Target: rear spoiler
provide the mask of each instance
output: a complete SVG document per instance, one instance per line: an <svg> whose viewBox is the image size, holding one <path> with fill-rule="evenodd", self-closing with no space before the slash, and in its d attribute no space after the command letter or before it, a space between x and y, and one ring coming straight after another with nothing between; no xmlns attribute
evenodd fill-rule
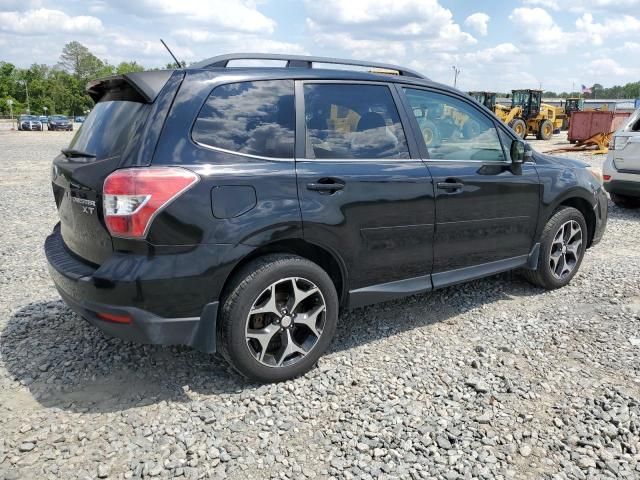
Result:
<svg viewBox="0 0 640 480"><path fill-rule="evenodd" d="M100 100L108 93L115 97L114 99L141 101L145 103L153 103L156 98L175 70L156 70L133 73L129 73L121 75L115 75L92 81L87 84L86 91L89 96L96 102Z"/></svg>

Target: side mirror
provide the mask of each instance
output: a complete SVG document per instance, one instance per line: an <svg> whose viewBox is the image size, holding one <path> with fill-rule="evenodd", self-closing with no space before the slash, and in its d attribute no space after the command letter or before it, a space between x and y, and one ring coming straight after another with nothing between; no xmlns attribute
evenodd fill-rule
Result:
<svg viewBox="0 0 640 480"><path fill-rule="evenodd" d="M523 164L525 160L526 148L526 144L519 140L513 140L511 145L510 154L513 165L519 165Z"/></svg>

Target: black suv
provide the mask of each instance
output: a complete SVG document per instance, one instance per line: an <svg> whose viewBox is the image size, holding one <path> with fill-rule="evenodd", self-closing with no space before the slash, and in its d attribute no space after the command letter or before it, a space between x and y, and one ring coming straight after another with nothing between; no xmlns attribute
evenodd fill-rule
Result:
<svg viewBox="0 0 640 480"><path fill-rule="evenodd" d="M219 56L186 69L125 74L91 82L87 90L97 103L69 146L53 161L53 192L61 220L44 244L51 274L64 301L80 315L110 335L139 342L189 345L208 353L218 351L243 375L261 381L277 381L298 376L311 368L332 341L340 307L351 308L422 292L521 267L529 280L545 288L563 287L576 274L587 248L601 240L607 217L607 198L597 177L582 163L535 153L487 109L465 94L402 67L325 58L253 54ZM262 67L231 66L241 59L261 59ZM264 60L279 61L281 66L264 66ZM354 65L350 71L333 64Z"/></svg>

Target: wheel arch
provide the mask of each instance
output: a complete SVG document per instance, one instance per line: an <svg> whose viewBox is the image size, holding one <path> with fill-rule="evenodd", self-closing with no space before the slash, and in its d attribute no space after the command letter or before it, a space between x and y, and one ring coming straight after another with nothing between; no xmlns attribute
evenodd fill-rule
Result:
<svg viewBox="0 0 640 480"><path fill-rule="evenodd" d="M552 216L555 211L562 207L572 207L581 212L587 225L587 248L589 248L593 241L597 223L596 215L592 205L585 198L578 196L572 196L561 201L553 210L549 218Z"/></svg>
<svg viewBox="0 0 640 480"><path fill-rule="evenodd" d="M317 264L326 271L335 286L340 305L345 305L348 297L347 269L339 255L333 252L328 249L301 239L290 238L292 239L283 239L263 245L254 249L239 260L227 275L220 296L221 300L224 297L231 281L237 273L249 263L254 260L265 255L272 254L293 254L307 259Z"/></svg>

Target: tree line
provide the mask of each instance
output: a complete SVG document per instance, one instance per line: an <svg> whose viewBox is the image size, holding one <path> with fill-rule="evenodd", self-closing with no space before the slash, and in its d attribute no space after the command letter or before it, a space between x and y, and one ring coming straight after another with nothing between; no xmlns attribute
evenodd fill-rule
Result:
<svg viewBox="0 0 640 480"><path fill-rule="evenodd" d="M86 83L93 79L110 75L137 72L145 70L143 66L134 61L112 65L93 54L87 47L76 41L72 41L64 46L58 63L53 66L34 64L27 68L19 68L8 62L0 61L0 115L9 115L11 109L15 116L22 113L43 114L61 114L73 116L81 115L92 108L94 102L85 92ZM606 88L599 84L592 85L592 93L583 95L579 92L560 92L544 91L543 98L562 98L582 96L586 98L640 98L640 82L632 82L625 85ZM167 64L165 68L173 68L175 64Z"/></svg>
<svg viewBox="0 0 640 480"><path fill-rule="evenodd" d="M24 113L30 113L35 115L50 114L61 114L71 116L82 115L93 107L94 102L85 92L86 83L93 79L115 74L145 71L143 66L134 61L112 65L93 54L88 48L76 41L64 45L59 61L56 65L33 64L28 68L19 68L8 62L0 61L0 115L9 115L11 110L14 116ZM166 67L173 68L173 64Z"/></svg>

